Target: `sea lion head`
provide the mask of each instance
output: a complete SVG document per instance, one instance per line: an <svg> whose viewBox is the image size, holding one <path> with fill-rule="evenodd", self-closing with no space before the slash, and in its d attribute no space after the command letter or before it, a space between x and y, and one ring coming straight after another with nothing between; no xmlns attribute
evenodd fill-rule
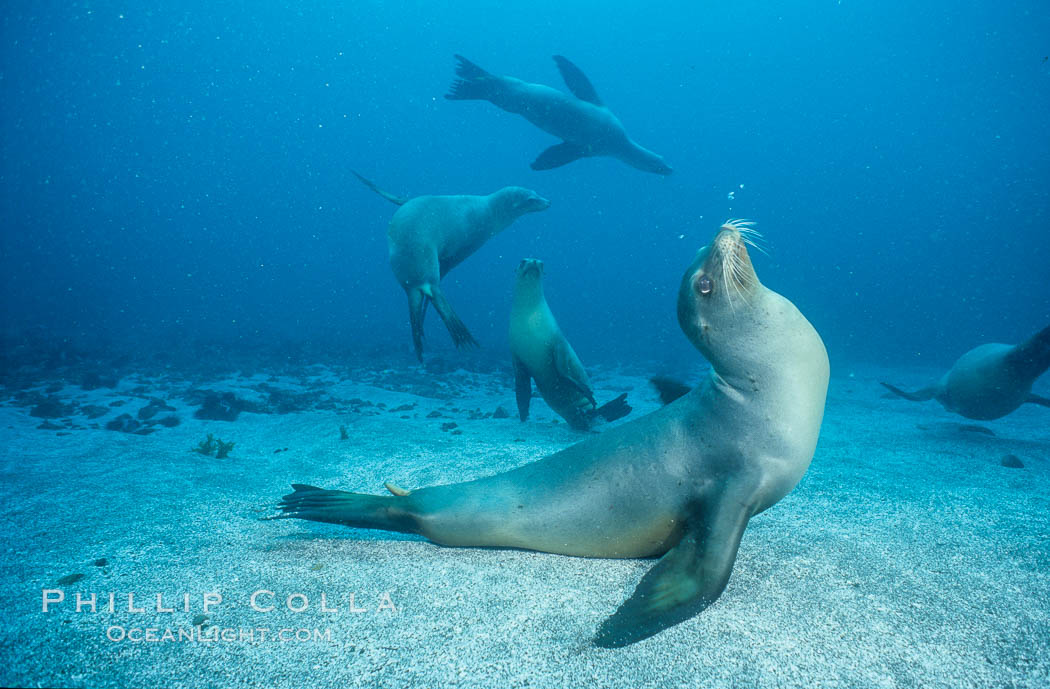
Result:
<svg viewBox="0 0 1050 689"><path fill-rule="evenodd" d="M539 281L542 277L544 268L542 260L533 258L525 258L519 264L517 271L517 277L519 281Z"/></svg>
<svg viewBox="0 0 1050 689"><path fill-rule="evenodd" d="M494 194L494 203L507 218L515 218L528 213L546 210L550 205L550 201L541 196L532 190L520 187L505 187Z"/></svg>
<svg viewBox="0 0 1050 689"><path fill-rule="evenodd" d="M748 221L730 220L721 227L712 242L700 250L682 278L678 300L678 318L680 326L690 340L714 365L741 342L736 334L747 330L756 322L759 297L764 290L754 270L748 251L757 235Z"/></svg>

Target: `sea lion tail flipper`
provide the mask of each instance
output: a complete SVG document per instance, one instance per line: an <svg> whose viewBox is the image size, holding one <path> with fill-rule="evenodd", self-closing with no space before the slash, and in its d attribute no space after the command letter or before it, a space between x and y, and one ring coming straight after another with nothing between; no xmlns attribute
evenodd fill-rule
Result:
<svg viewBox="0 0 1050 689"><path fill-rule="evenodd" d="M456 53L455 57L458 62L455 73L461 78L453 82L448 93L445 98L451 100L489 100L499 88L499 79L464 57Z"/></svg>
<svg viewBox="0 0 1050 689"><path fill-rule="evenodd" d="M519 417L522 422L526 421L528 417L532 391L532 380L527 368L515 355L512 358L515 376L515 387L516 401L519 413Z"/></svg>
<svg viewBox="0 0 1050 689"><path fill-rule="evenodd" d="M377 529L407 533L419 533L417 521L403 505L407 497L367 495L336 490L328 490L305 484L292 484L294 492L284 496L278 508L282 513L265 519L269 520L294 518L343 525L359 528Z"/></svg>
<svg viewBox="0 0 1050 689"><path fill-rule="evenodd" d="M630 414L634 410L626 401L627 393L622 393L621 395L597 408L596 413L602 417L608 422L614 421Z"/></svg>
<svg viewBox="0 0 1050 689"><path fill-rule="evenodd" d="M412 289L408 293L410 324L415 352L418 360L422 363L423 342L424 338L423 325L428 298L420 289Z"/></svg>
<svg viewBox="0 0 1050 689"><path fill-rule="evenodd" d="M381 189L372 181L351 169L351 172L367 187L384 198L393 203L400 206L407 202L408 199L397 196Z"/></svg>
<svg viewBox="0 0 1050 689"><path fill-rule="evenodd" d="M896 395L905 399L912 401L927 401L933 399L936 394L937 388L933 386L926 387L914 392L908 392L894 386L885 382L879 383Z"/></svg>
<svg viewBox="0 0 1050 689"><path fill-rule="evenodd" d="M598 106L604 106L591 82L580 68L563 56L555 55L554 59L566 85L577 98L591 103Z"/></svg>
<svg viewBox="0 0 1050 689"><path fill-rule="evenodd" d="M456 314L447 300L437 285L429 285L427 295L446 326L457 348L468 346L478 347L477 342L463 323Z"/></svg>
<svg viewBox="0 0 1050 689"><path fill-rule="evenodd" d="M1026 401L1028 403L1036 404L1041 406L1050 407L1050 399L1031 393Z"/></svg>
<svg viewBox="0 0 1050 689"><path fill-rule="evenodd" d="M563 166L588 155L584 148L576 144L568 142L564 142L550 147L544 150L531 164L532 170L547 170Z"/></svg>
<svg viewBox="0 0 1050 689"><path fill-rule="evenodd" d="M612 616L603 621L594 638L595 645L606 648L623 647L652 636L665 629L699 614L718 598L727 585L743 532L748 522L750 511L742 509L739 501L729 500L724 495L712 505L693 514L679 543L666 553L642 579L633 593Z"/></svg>
<svg viewBox="0 0 1050 689"><path fill-rule="evenodd" d="M660 376L655 376L650 379L650 383L657 391L662 404L667 405L685 395L691 390L690 386L671 378Z"/></svg>

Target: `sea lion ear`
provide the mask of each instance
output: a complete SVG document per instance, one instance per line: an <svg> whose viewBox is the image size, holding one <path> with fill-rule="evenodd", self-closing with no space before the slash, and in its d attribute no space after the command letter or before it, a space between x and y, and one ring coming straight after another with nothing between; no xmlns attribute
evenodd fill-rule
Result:
<svg viewBox="0 0 1050 689"><path fill-rule="evenodd" d="M642 579L629 599L624 602L616 612L602 623L594 639L595 645L606 648L623 647L645 639L700 613L719 597L727 584L742 536L751 513L735 495L731 500L724 494L709 506L696 509L689 517L689 522L679 543L666 553Z"/></svg>
<svg viewBox="0 0 1050 689"><path fill-rule="evenodd" d="M579 99L600 106L604 106L591 82L579 68L563 56L555 55L554 59L566 85L573 94Z"/></svg>

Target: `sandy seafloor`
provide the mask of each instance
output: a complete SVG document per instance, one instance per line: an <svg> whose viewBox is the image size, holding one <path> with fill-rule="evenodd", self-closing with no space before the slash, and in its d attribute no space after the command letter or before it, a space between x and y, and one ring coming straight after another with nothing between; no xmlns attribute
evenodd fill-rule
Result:
<svg viewBox="0 0 1050 689"><path fill-rule="evenodd" d="M588 645L595 628L628 595L653 561L594 560L509 550L442 548L414 537L297 521L262 521L292 481L378 494L386 480L408 488L471 479L535 460L581 439L536 399L529 424L518 421L508 374L456 372L434 377L420 368L335 370L317 366L279 377L258 373L217 380L181 379L176 375L124 377L116 388L51 387L56 399L77 405L115 406L94 421L74 412L45 431L8 388L0 412L3 446L3 567L0 571L0 685L94 687L1050 687L1050 410L1029 405L1003 419L981 424L991 435L931 404L885 399L878 379L919 386L939 371L836 367L816 459L798 489L749 525L726 593L703 614L629 648L605 651ZM251 401L284 387L312 408L288 413L242 413L235 422L197 420L184 394L192 388L233 391ZM108 641L112 629L190 629L206 592L219 592L224 600L207 615L212 629L268 629L270 637L229 641ZM599 401L627 389L638 416L658 406L640 369L593 371ZM142 436L102 428L121 412L135 415L151 396L165 399L182 423ZM209 433L237 442L228 459L217 459L189 451ZM97 593L102 607L110 591L117 593L117 612L74 612L73 595ZM282 642L273 638L282 629L328 631L328 639ZM248 597L259 588L275 592L276 611L251 610ZM67 599L46 614L40 610L43 589L62 589ZM283 604L295 592L309 597L308 610L293 614ZM1001 466L1007 453L1022 459L1024 469ZM127 612L129 591L148 611ZM155 611L157 593L177 612ZM377 610L386 591L397 611ZM74 584L55 583L71 573L85 576ZM365 613L348 612L350 592ZM485 417L501 405L511 418ZM320 594L339 612L320 611ZM181 610L186 592L192 595L190 612Z"/></svg>

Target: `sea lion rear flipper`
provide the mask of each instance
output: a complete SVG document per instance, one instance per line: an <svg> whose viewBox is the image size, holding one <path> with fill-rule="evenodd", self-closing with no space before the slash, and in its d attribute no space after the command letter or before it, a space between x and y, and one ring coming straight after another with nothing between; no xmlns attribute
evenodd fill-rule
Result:
<svg viewBox="0 0 1050 689"><path fill-rule="evenodd" d="M490 100L500 87L500 80L461 55L453 55L458 62L455 73L461 78L453 82L448 93L444 97L450 100Z"/></svg>
<svg viewBox="0 0 1050 689"><path fill-rule="evenodd" d="M564 142L550 147L544 150L531 164L531 168L535 170L547 170L563 166L588 155L584 148L576 144L568 142Z"/></svg>
<svg viewBox="0 0 1050 689"><path fill-rule="evenodd" d="M387 200L399 206L407 202L408 199L394 195L381 189L373 182L360 174L351 168L351 172L367 187Z"/></svg>
<svg viewBox="0 0 1050 689"><path fill-rule="evenodd" d="M594 412L603 418L608 422L614 421L631 413L633 409L626 401L627 393L622 393L621 395L597 408Z"/></svg>
<svg viewBox="0 0 1050 689"><path fill-rule="evenodd" d="M690 386L671 378L660 376L655 376L650 379L650 383L657 391L662 404L667 405L685 395L691 390Z"/></svg>
<svg viewBox="0 0 1050 689"><path fill-rule="evenodd" d="M1050 399L1034 394L1029 394L1029 398L1025 402L1043 406L1050 407Z"/></svg>
<svg viewBox="0 0 1050 689"><path fill-rule="evenodd" d="M896 395L905 399L912 401L928 401L935 397L937 390L936 386L929 386L914 392L908 392L887 383L880 381L880 384Z"/></svg>
<svg viewBox="0 0 1050 689"><path fill-rule="evenodd" d="M562 336L554 346L553 361L555 369L560 376L577 389L597 408L597 404L590 383L580 361L566 340Z"/></svg>
<svg viewBox="0 0 1050 689"><path fill-rule="evenodd" d="M514 355L512 358L515 376L515 385L516 401L519 413L519 417L522 422L526 421L528 417L532 390L532 385L531 376L524 364Z"/></svg>
<svg viewBox="0 0 1050 689"><path fill-rule="evenodd" d="M566 85L577 98L591 103L598 106L604 106L591 82L579 68L563 56L555 55L554 59Z"/></svg>
<svg viewBox="0 0 1050 689"><path fill-rule="evenodd" d="M1016 374L1031 381L1039 377L1050 368L1050 326L1048 326L1024 342L1014 347L1008 355L1008 360Z"/></svg>
<svg viewBox="0 0 1050 689"><path fill-rule="evenodd" d="M714 503L691 514L680 542L666 553L642 579L631 596L599 628L594 639L595 645L606 648L622 647L638 642L700 613L719 597L728 582L743 533L751 513L736 497L723 494Z"/></svg>
<svg viewBox="0 0 1050 689"><path fill-rule="evenodd" d="M417 521L404 506L406 497L369 495L336 490L328 490L305 484L292 484L294 492L284 496L278 508L282 513L265 519L274 520L295 518L362 528L378 529L408 533L419 533Z"/></svg>
<svg viewBox="0 0 1050 689"><path fill-rule="evenodd" d="M424 337L423 330L423 324L428 298L420 289L412 289L408 293L410 324L415 352L419 361L422 362L423 342Z"/></svg>
<svg viewBox="0 0 1050 689"><path fill-rule="evenodd" d="M439 315L445 324L457 348L468 346L478 347L478 344L463 323L455 313L437 285L431 284L426 288L430 292L424 292L430 299Z"/></svg>

